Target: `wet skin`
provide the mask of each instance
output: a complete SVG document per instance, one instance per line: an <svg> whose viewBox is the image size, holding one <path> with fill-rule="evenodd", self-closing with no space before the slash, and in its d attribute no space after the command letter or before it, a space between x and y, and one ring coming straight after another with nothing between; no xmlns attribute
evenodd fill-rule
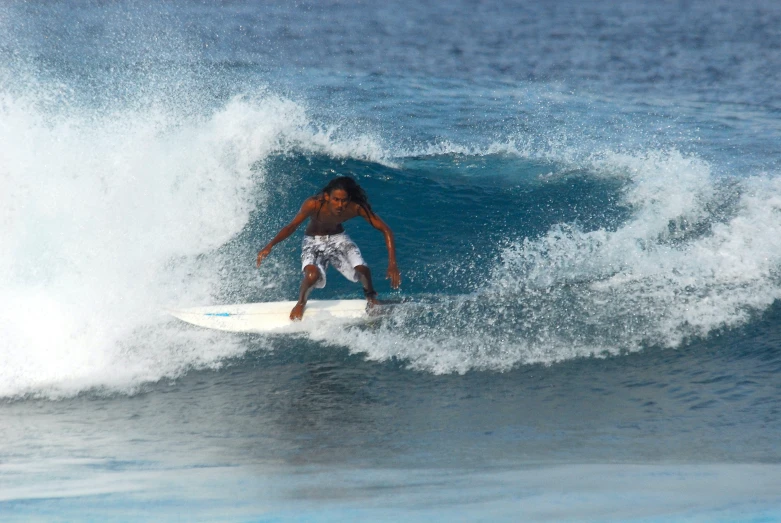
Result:
<svg viewBox="0 0 781 523"><path fill-rule="evenodd" d="M268 257L274 245L286 239L308 218L309 222L305 230L305 235L314 236L338 234L344 232L343 223L358 216L362 217L373 227L383 233L389 256L389 260L386 278L390 279L392 288L398 288L401 280L396 260L394 237L390 228L375 214L369 213L358 204L351 201L347 192L342 189L334 189L330 193L325 193L320 197L311 197L304 202L296 216L258 253L257 260L258 268L264 259ZM291 320L298 320L302 318L308 296L319 277L319 269L314 265L308 265L303 269L304 275L300 288L299 298L290 315ZM373 286L370 269L365 264L354 267L370 305L377 304L376 295Z"/></svg>

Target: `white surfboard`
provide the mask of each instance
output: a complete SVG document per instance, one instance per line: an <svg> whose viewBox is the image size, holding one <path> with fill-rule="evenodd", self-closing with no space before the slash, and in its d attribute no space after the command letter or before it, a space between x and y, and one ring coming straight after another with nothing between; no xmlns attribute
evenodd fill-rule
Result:
<svg viewBox="0 0 781 523"><path fill-rule="evenodd" d="M273 302L197 307L178 309L168 309L168 313L181 320L202 327L233 332L261 333L266 332L299 332L306 331L323 322L344 324L365 321L369 319L366 300L312 300L308 301L301 321L291 321L288 316L296 303L295 301Z"/></svg>

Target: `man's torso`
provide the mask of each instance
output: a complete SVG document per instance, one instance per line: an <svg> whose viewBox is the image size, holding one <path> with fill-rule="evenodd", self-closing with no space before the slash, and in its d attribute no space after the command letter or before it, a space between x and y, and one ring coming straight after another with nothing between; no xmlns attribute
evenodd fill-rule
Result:
<svg viewBox="0 0 781 523"><path fill-rule="evenodd" d="M358 216L359 206L354 203L350 203L340 216L336 216L330 213L327 206L323 200L315 199L315 209L311 216L308 224L305 230L305 234L309 236L315 236L339 234L345 231L342 223Z"/></svg>

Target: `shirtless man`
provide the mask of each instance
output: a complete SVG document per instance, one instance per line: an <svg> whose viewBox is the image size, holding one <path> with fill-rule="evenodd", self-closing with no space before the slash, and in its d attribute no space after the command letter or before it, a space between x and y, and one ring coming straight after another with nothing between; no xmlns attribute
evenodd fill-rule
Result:
<svg viewBox="0 0 781 523"><path fill-rule="evenodd" d="M321 192L305 201L297 215L257 254L257 266L270 254L273 246L288 238L306 219L310 219L306 228L302 248L302 269L304 274L297 303L290 314L291 320L301 320L311 288L323 288L326 283L326 270L329 262L350 281L361 282L366 297L370 305L377 304L377 294L373 287L370 269L365 263L358 248L344 231L342 224L350 219L360 216L384 235L389 257L387 276L393 288L398 288L400 284L400 274L397 266L394 239L391 229L373 212L363 189L351 177L341 177L331 180Z"/></svg>

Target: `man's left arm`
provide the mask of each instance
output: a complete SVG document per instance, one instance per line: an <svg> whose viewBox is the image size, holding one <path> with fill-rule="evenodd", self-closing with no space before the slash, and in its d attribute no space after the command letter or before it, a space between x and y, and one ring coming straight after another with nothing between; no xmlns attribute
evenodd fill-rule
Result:
<svg viewBox="0 0 781 523"><path fill-rule="evenodd" d="M393 233L388 225L375 213L367 213L363 208L359 206L359 214L365 219L376 229L383 233L388 253L388 260L389 260L386 278L390 280L392 288L397 289L400 285L401 279L396 260L395 242Z"/></svg>

